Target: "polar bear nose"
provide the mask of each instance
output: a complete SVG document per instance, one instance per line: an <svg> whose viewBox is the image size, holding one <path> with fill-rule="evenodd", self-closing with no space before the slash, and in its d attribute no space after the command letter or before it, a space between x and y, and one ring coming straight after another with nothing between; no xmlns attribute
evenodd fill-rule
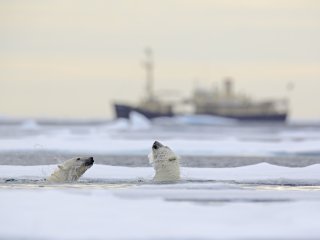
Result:
<svg viewBox="0 0 320 240"><path fill-rule="evenodd" d="M93 165L94 162L93 157L89 157L85 162L85 166L89 166Z"/></svg>
<svg viewBox="0 0 320 240"><path fill-rule="evenodd" d="M152 149L153 148L154 149L158 149L158 148L163 146L160 142L156 141L153 143Z"/></svg>

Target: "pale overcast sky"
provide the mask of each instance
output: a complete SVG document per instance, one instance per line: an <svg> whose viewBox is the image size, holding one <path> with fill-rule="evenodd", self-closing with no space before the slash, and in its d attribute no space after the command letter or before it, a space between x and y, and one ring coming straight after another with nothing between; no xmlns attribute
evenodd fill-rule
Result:
<svg viewBox="0 0 320 240"><path fill-rule="evenodd" d="M115 100L132 101L136 102L142 97L145 85L144 72L142 67L143 51L146 46L151 46L154 51L156 65L155 74L157 90L168 89L176 90L183 96L189 96L195 81L204 86L210 87L214 84L219 85L222 78L229 75L235 79L236 89L244 91L258 99L272 97L278 98L289 96L291 103L291 114L293 118L320 118L320 1L302 0L231 1L197 0L127 0L97 1L63 0L59 1L39 0L22 1L12 0L0 0L0 115L39 117L113 117L111 102ZM292 81L296 86L290 94L286 90L286 85Z"/></svg>

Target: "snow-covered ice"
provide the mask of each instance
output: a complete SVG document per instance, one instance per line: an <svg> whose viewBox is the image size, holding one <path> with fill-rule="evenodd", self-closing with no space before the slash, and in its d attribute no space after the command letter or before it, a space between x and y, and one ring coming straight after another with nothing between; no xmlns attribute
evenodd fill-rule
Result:
<svg viewBox="0 0 320 240"><path fill-rule="evenodd" d="M144 119L131 121L122 119L104 125L80 127L65 127L61 126L56 128L40 127L34 122L22 124L17 133L13 134L17 129L0 128L1 135L12 134L8 137L0 137L0 151L30 151L41 150L86 153L114 154L117 155L146 155L150 150L150 146L154 140L159 140L168 145L181 155L191 155L196 156L203 155L228 156L232 155L237 156L275 156L300 154L320 154L320 128L291 128L271 127L267 126L263 127L238 126L222 126L186 128L181 126L175 127L163 127L158 125L152 126ZM137 116L132 117L134 120Z"/></svg>
<svg viewBox="0 0 320 240"><path fill-rule="evenodd" d="M261 164L245 167L212 169L182 168L183 176L180 182L173 184L154 184L152 180L153 168L135 168L99 165L95 165L87 171L79 183L47 184L42 180L54 169L55 165L41 166L0 166L0 204L1 208L0 225L0 238L7 239L214 239L318 239L320 235L320 164L301 168L290 168Z"/></svg>

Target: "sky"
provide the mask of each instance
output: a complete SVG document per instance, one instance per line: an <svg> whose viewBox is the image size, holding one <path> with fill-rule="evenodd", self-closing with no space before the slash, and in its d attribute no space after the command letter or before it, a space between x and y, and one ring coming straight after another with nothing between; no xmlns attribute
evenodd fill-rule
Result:
<svg viewBox="0 0 320 240"><path fill-rule="evenodd" d="M234 79L236 91L243 91L257 99L279 98L288 97L290 101L290 116L294 119L320 119L320 0L263 0L259 1L199 0L112 0L108 1L100 0L83 1L59 0L55 1L41 0L20 1L16 0L0 0L0 115L20 117L97 118L113 118L112 102L116 101L136 103L144 96L145 82L145 72L142 66L145 47L153 48L155 67L155 91L173 90L178 97L189 97L195 85L209 88L220 85L223 78L230 77ZM287 91L288 82L294 85L293 90Z"/></svg>

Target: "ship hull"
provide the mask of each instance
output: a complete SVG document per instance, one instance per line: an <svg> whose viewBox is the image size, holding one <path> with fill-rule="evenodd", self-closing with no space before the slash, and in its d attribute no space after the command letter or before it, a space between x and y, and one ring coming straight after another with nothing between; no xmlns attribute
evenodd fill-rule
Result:
<svg viewBox="0 0 320 240"><path fill-rule="evenodd" d="M233 116L223 115L211 114L207 114L210 115L229 118L234 119L240 121L245 121L264 122L285 122L287 118L287 114L278 114L260 115L253 115L247 116L243 115Z"/></svg>
<svg viewBox="0 0 320 240"><path fill-rule="evenodd" d="M242 121L268 122L285 122L287 118L287 114L285 113L266 114L254 115L238 115L234 116L209 113L201 113L201 115L208 115L212 116L223 117L237 120ZM154 111L149 111L137 107L133 107L129 105L121 104L114 104L115 111L117 119L118 118L124 118L128 119L130 114L130 112L137 112L141 114L150 119L156 118L159 117L172 117L175 115L172 112L162 113Z"/></svg>
<svg viewBox="0 0 320 240"><path fill-rule="evenodd" d="M129 118L130 112L137 112L141 114L150 119L156 118L159 117L173 117L174 115L172 112L162 113L154 111L150 111L142 109L137 107L133 107L128 105L122 104L114 104L115 111L117 119L118 118Z"/></svg>

